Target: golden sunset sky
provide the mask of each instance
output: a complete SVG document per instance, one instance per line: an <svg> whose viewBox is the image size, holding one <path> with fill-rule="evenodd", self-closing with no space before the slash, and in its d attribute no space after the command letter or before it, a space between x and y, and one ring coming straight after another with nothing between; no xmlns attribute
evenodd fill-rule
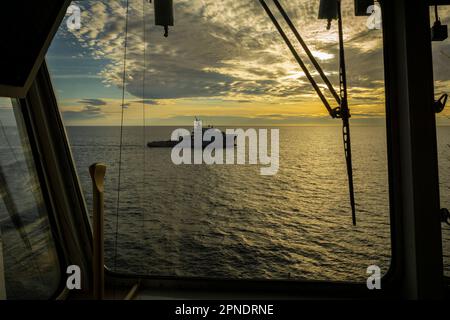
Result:
<svg viewBox="0 0 450 320"><path fill-rule="evenodd" d="M144 111L146 125L191 125L195 115L215 125L293 125L311 124L320 125L340 125L339 121L331 119L288 49L257 0L175 0L175 26L170 29L169 37L164 39L162 27L154 26L153 5L141 0L130 0L126 91L125 125L142 125ZM81 30L69 31L64 20L47 56L47 60L63 116L68 125L120 125L126 1L98 1L73 1L82 9ZM354 17L353 0L343 0L345 44L348 72L349 100L353 124L384 124L384 83L382 30L368 30L366 17ZM338 64L337 21L332 22L331 30L326 30L326 21L317 19L319 0L281 0L283 5L338 92ZM436 94L449 89L449 73L450 44L446 42L434 44L435 60ZM439 117L440 124L448 124L449 111ZM443 22L449 21L449 10L441 10ZM322 83L316 72L311 72L318 82ZM275 13L276 9L271 0L267 1ZM304 60L308 61L303 51L297 46ZM289 32L294 44L296 39Z"/></svg>

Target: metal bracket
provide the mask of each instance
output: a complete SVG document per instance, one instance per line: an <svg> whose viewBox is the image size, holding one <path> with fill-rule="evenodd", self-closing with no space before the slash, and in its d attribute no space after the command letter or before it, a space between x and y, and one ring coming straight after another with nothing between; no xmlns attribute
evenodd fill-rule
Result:
<svg viewBox="0 0 450 320"><path fill-rule="evenodd" d="M339 106L332 109L332 113L331 114L332 118L341 119L345 118L349 119L351 116L349 111L348 108L344 108L344 109Z"/></svg>
<svg viewBox="0 0 450 320"><path fill-rule="evenodd" d="M441 222L450 225L450 213L448 209L444 208L443 207L440 211L441 217Z"/></svg>
<svg viewBox="0 0 450 320"><path fill-rule="evenodd" d="M448 98L448 94L444 93L439 99L434 102L434 106L436 114L437 113L439 113L444 110Z"/></svg>

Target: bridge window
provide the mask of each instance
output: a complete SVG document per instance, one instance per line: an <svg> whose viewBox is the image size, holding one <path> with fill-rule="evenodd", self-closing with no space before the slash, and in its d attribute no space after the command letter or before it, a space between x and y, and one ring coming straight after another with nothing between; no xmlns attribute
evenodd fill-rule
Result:
<svg viewBox="0 0 450 320"><path fill-rule="evenodd" d="M81 10L80 28L69 28L65 19L46 57L88 206L92 207L91 184L87 167L94 162L106 162L106 263L113 271L129 274L214 278L366 281L368 266L378 265L383 273L388 272L391 256L387 168L382 33L379 29L381 15L354 17L353 1L344 1L343 15L347 65L357 225L352 225L341 120L331 118L273 24L258 1L175 0L175 23L165 38L163 27L154 25L153 4L141 0L119 1L72 1ZM229 165L177 165L172 162L170 148L148 148L146 143L169 140L172 132L180 127L191 131L196 117L206 126L211 125L220 129L279 129L279 167L274 175L260 175L261 164ZM327 20L318 20L319 1L304 0L290 1L283 0L282 4L334 87L339 93L337 23L334 19L327 31ZM308 59L271 0L266 0L304 60ZM127 37L125 41L127 3L129 3ZM327 99L336 107L333 95L325 93ZM312 76L320 83L319 73L312 71Z"/></svg>
<svg viewBox="0 0 450 320"><path fill-rule="evenodd" d="M0 98L0 299L48 299L55 293L60 282L60 270L55 247L50 228L47 211L37 173L29 141L21 113L17 106L13 106L10 99Z"/></svg>

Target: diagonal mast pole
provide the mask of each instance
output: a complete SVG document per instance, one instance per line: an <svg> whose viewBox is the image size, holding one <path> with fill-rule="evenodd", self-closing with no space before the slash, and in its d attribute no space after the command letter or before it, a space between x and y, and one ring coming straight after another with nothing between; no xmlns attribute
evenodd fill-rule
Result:
<svg viewBox="0 0 450 320"><path fill-rule="evenodd" d="M325 106L332 117L334 117L334 111L331 107L324 95L306 67L306 66L302 60L289 39L278 22L270 9L266 4L265 0L260 0L260 2L266 12L280 34L293 55L296 60L300 66L313 87Z"/></svg>
<svg viewBox="0 0 450 320"><path fill-rule="evenodd" d="M273 0L276 6L290 28L296 38L309 58L312 63L325 83L338 104L340 104L340 98L330 81L317 61L304 41L297 29L294 25L284 9L278 0Z"/></svg>

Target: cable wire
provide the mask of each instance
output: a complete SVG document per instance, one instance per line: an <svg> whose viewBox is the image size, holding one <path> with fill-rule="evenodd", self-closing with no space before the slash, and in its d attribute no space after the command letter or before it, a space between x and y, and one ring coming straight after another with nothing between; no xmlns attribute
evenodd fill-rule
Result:
<svg viewBox="0 0 450 320"><path fill-rule="evenodd" d="M127 45L128 47L128 27L129 5L129 0L126 0L125 40L124 47L123 69L122 84L122 96L121 115L120 138L119 152L118 175L118 183L117 194L116 213L115 235L114 250L114 261L113 263L114 267L114 271L117 271L117 246L119 226L119 220L120 198L121 176L122 155L123 139L123 128L124 118L125 100L126 78Z"/></svg>
<svg viewBox="0 0 450 320"><path fill-rule="evenodd" d="M145 10L146 0L142 0L143 9L142 7L142 11L143 43L144 41L143 50L143 68L142 91L142 105L143 127L143 160L142 158L143 164L143 183L141 196L142 198L141 204L142 208L142 214L143 242L145 246L145 236L144 238L145 230L145 194L146 172L146 119L145 102L146 97L145 93L146 75L146 48L147 44L146 39L146 31L145 14Z"/></svg>

